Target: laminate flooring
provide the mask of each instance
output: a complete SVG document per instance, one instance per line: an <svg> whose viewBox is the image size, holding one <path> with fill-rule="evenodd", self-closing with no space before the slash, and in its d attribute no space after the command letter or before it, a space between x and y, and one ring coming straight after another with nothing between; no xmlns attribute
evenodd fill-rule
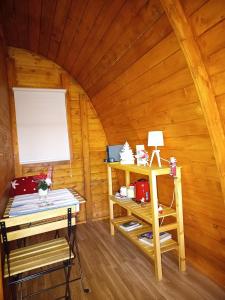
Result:
<svg viewBox="0 0 225 300"><path fill-rule="evenodd" d="M153 265L147 257L138 249L119 233L116 233L115 237L111 237L109 233L109 226L107 221L99 221L78 225L77 233L83 269L86 277L86 284L91 290L90 294L85 294L82 289L79 281L71 283L72 299L77 300L149 300L153 299L162 300L223 300L225 299L225 290L224 290L195 270L191 266L187 266L187 270L184 274L178 271L178 262L174 253L165 253L162 260L163 268L163 281L157 282L154 275L154 269ZM64 273L62 269L61 271L50 274L23 286L24 293L34 291L38 288L45 288L52 284L56 284L64 280ZM32 298L32 299L51 300L63 296L65 287L61 287L48 292L46 292ZM72 275L75 278L77 266L73 266Z"/></svg>

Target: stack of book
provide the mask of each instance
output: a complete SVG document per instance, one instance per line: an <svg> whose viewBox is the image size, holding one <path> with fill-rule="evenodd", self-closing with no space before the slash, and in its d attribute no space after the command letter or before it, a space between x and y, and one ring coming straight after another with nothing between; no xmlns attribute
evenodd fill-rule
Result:
<svg viewBox="0 0 225 300"><path fill-rule="evenodd" d="M147 244L151 246L153 246L153 235L151 231L147 231L149 232L145 232L139 235L138 234L138 239L142 242ZM161 232L160 235L160 243L162 243L172 238L172 235L170 233L166 232Z"/></svg>
<svg viewBox="0 0 225 300"><path fill-rule="evenodd" d="M142 223L140 221L134 220L130 220L132 221L129 221L120 225L120 229L121 228L126 231L131 231L136 229L142 227Z"/></svg>
<svg viewBox="0 0 225 300"><path fill-rule="evenodd" d="M121 200L130 200L127 196L123 196L119 193L116 193L115 196L116 199Z"/></svg>

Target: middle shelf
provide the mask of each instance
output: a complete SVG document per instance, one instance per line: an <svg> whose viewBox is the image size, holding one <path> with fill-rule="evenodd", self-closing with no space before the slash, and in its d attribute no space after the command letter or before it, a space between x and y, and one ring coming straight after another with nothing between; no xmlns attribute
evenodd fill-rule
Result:
<svg viewBox="0 0 225 300"><path fill-rule="evenodd" d="M145 203L144 206L141 206L141 204L137 204L137 203L130 199L126 200L121 200L112 195L110 195L109 198L115 203L129 211L133 214L139 217L144 220L148 223L152 224L152 212L151 203ZM176 216L176 212L175 209L162 205L163 210L162 213L160 213L158 217L161 218L169 216Z"/></svg>

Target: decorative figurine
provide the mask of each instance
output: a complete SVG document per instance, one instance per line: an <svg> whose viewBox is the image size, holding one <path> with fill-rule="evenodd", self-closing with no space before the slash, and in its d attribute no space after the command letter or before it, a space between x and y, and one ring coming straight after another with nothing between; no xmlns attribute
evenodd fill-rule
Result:
<svg viewBox="0 0 225 300"><path fill-rule="evenodd" d="M144 146L145 145L136 145L136 153L135 157L137 160L137 165L142 165L146 166L148 164L148 160L149 156L147 151L145 151Z"/></svg>
<svg viewBox="0 0 225 300"><path fill-rule="evenodd" d="M160 204L158 208L158 213L161 214L163 213L163 208Z"/></svg>
<svg viewBox="0 0 225 300"><path fill-rule="evenodd" d="M171 176L176 177L176 162L177 162L175 157L170 157L169 161L170 167L170 174Z"/></svg>
<svg viewBox="0 0 225 300"><path fill-rule="evenodd" d="M140 202L141 204L141 206L145 206L145 198L143 197Z"/></svg>

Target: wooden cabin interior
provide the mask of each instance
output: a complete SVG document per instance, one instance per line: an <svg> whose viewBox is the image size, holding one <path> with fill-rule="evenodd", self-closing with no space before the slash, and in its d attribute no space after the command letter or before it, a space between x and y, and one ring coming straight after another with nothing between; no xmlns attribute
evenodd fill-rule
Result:
<svg viewBox="0 0 225 300"><path fill-rule="evenodd" d="M53 167L53 190L74 188L87 202L81 203L76 228L80 257L86 284L90 289L90 293L84 293L78 280L70 283L71 294L66 295L66 299L120 300L171 299L225 299L225 95L225 0L3 0L0 5L0 201L1 218L10 200L9 190L13 179L48 172L49 165ZM181 170L181 184L174 192L182 200L179 227L168 227L176 241L176 250L161 254L159 240L154 236L153 261L116 229L115 235L110 235L110 220L113 216L112 209L117 217L124 217L127 213L125 207L110 200L108 194L115 193L121 187L146 176L146 172L129 176L125 165L123 170L112 168L105 162L107 145L123 145L127 140L134 153L137 145L144 145L150 156L153 148L147 144L149 131L163 131L164 146L159 147L162 158L176 157L177 170ZM13 88L52 89L65 89L70 160L44 163L21 163ZM150 204L158 191L158 202L170 207L173 194L172 176L158 176L156 191L150 179ZM18 287L19 292L33 291L58 281L63 275L58 271ZM10 287L4 277L4 252L2 246L0 299L11 299ZM33 299L55 299L64 294L64 287L59 287L39 295L33 295ZM182 223L184 227L185 248L182 247ZM162 264L163 273L156 272L156 264ZM158 219L154 222L153 229L160 231ZM172 168L167 161L161 160L164 168ZM132 210L128 209L128 218L133 217ZM158 208L152 204L153 214ZM76 272L76 264L71 273Z"/></svg>

